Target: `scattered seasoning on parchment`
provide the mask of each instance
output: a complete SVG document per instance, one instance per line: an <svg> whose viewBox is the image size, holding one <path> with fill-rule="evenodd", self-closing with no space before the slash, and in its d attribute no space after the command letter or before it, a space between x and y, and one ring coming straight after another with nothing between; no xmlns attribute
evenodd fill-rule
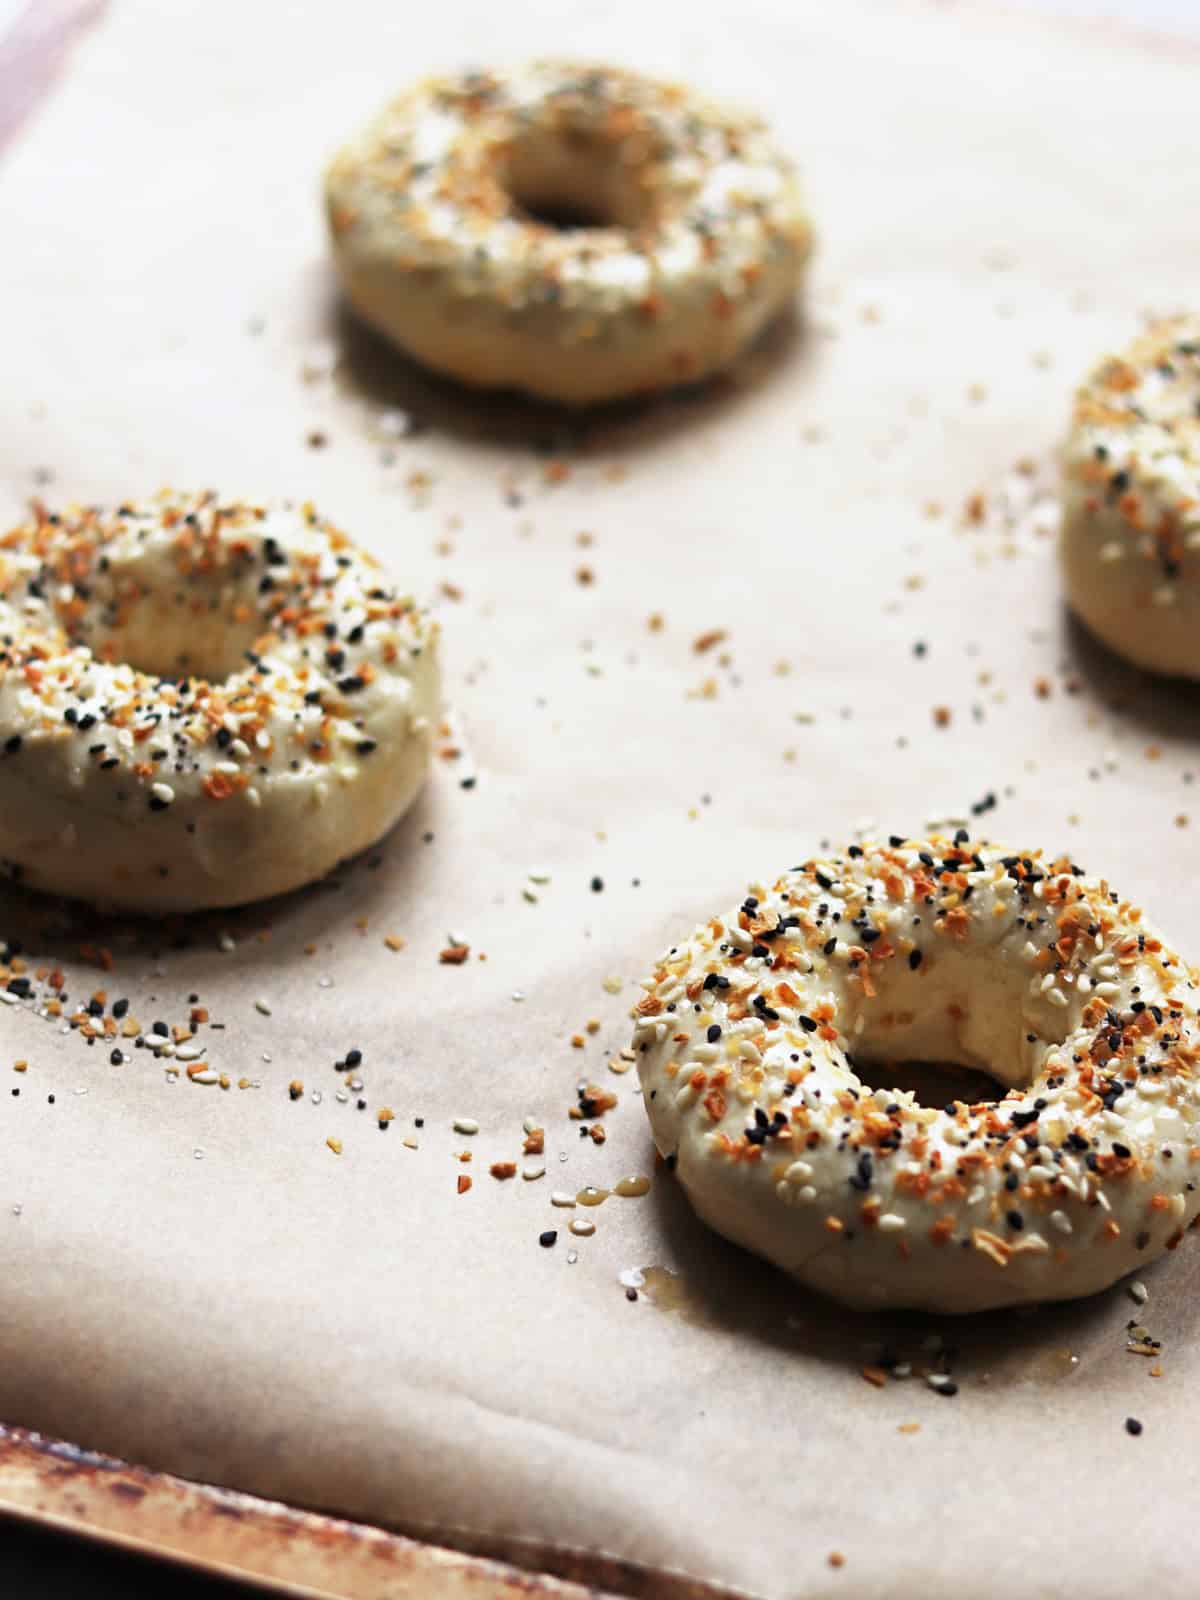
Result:
<svg viewBox="0 0 1200 1600"><path fill-rule="evenodd" d="M958 1394L958 1385L948 1374L940 1372L928 1372L926 1376L926 1382L931 1389L946 1398L951 1398Z"/></svg>
<svg viewBox="0 0 1200 1600"><path fill-rule="evenodd" d="M695 638L693 642L693 651L697 654L704 654L725 641L728 637L728 630L719 627L707 630Z"/></svg>
<svg viewBox="0 0 1200 1600"><path fill-rule="evenodd" d="M577 1103L569 1108L568 1114L571 1119L576 1121L601 1117L618 1104L617 1095L592 1083L582 1083L577 1086Z"/></svg>

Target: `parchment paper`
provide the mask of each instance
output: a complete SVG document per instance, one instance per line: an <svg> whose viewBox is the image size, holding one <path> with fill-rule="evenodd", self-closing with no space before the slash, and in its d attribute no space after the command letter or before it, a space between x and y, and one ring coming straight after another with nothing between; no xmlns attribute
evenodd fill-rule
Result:
<svg viewBox="0 0 1200 1600"><path fill-rule="evenodd" d="M675 935L819 845L865 825L904 832L995 800L977 822L994 836L1069 851L1145 904L1187 951L1200 952L1191 776L1200 730L1196 692L1140 679L1070 627L1061 610L1043 475L1075 382L1094 353L1194 298L1197 177L1194 53L1024 17L917 5L559 6L125 4L98 25L1 170L4 515L27 499L116 498L167 483L312 498L441 605L454 727L426 798L375 859L281 905L159 929L109 925L7 892L2 925L36 967L63 963L73 1004L101 986L141 1020L185 1021L192 993L222 1027L199 1030L230 1089L178 1080L145 1048L124 1063L22 1005L0 1012L0 1415L180 1472L541 1560L575 1549L774 1596L1194 1593L1197 1257L1191 1242L1144 1275L1150 1302L1139 1311L1123 1288L1073 1308L960 1323L853 1318L823 1306L705 1232L664 1173L644 1200L608 1200L579 1239L549 1195L653 1169L634 1075L610 1075L639 975ZM760 105L804 162L822 240L805 318L708 392L583 422L430 384L338 315L317 207L317 175L328 152L396 86L435 66L567 50L682 75ZM497 1181L488 1165L521 1157L524 1117L546 1126L546 1177ZM602 1147L567 1116L584 1079L617 1091ZM919 1370L877 1388L860 1374L884 1346ZM1163 1342L1157 1362L1125 1353L1130 1317ZM361 1110L334 1066L362 1049ZM960 1386L944 1399L918 1373L940 1363ZM671 1268L630 1301L621 1273ZM461 967L438 962L452 933L472 946ZM86 963L80 946L112 951L111 972Z"/></svg>

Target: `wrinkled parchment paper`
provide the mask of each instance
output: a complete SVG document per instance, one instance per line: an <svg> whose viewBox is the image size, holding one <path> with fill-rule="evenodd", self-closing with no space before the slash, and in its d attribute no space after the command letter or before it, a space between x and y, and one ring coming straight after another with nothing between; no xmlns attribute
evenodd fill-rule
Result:
<svg viewBox="0 0 1200 1600"><path fill-rule="evenodd" d="M543 1562L574 1549L773 1596L1194 1593L1197 1255L1191 1242L1146 1274L1144 1308L1122 1288L1072 1308L959 1322L854 1318L818 1303L704 1231L663 1173L647 1197L560 1210L550 1195L654 1170L634 1075L610 1074L640 973L676 935L825 841L965 814L996 837L1062 849L1111 878L1195 954L1197 694L1139 678L1068 624L1057 592L1046 466L1075 381L1095 352L1135 332L1142 314L1194 305L1197 178L1194 52L1025 17L915 5L593 6L293 6L122 0L96 28L0 169L3 512L14 519L27 499L117 498L165 483L314 498L440 607L454 720L426 798L374 857L281 904L159 928L107 923L6 891L2 928L36 971L62 964L73 1007L101 987L147 1026L207 1007L206 1058L233 1086L193 1081L126 1039L126 1062L24 1004L0 1011L0 1415L177 1471ZM762 107L804 165L822 241L804 316L707 392L583 421L430 383L338 313L316 200L322 160L389 92L426 69L540 52L591 54L683 76ZM586 1080L617 1093L602 1146L567 1115ZM522 1163L525 1118L546 1127L545 1178L493 1179L491 1162ZM863 1381L883 1347L915 1368L912 1378ZM1125 1352L1133 1317L1163 1346L1156 1359ZM950 1370L959 1393L935 1394L925 1367ZM438 961L451 936L471 945L461 966Z"/></svg>

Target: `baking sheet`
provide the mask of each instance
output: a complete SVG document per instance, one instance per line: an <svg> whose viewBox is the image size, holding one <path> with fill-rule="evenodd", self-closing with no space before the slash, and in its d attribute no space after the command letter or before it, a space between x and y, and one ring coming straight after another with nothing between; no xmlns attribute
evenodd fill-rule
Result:
<svg viewBox="0 0 1200 1600"><path fill-rule="evenodd" d="M605 1600L598 1590L407 1539L386 1532L226 1489L195 1484L23 1430L0 1427L0 1537L4 1538L6 1577L33 1581L33 1571L61 1592L82 1592L84 1571L92 1573L91 1589L110 1593L123 1577L146 1593L154 1579L165 1585L175 1562L193 1571L255 1584L254 1593L286 1594L297 1600L400 1600L413 1597L460 1600ZM157 1564L133 1571L117 1552L158 1557ZM32 1535L29 1522L60 1534L56 1544ZM231 1594L185 1581L184 1594ZM10 1515L23 1519L14 1552L8 1522ZM62 1534L87 1536L67 1544Z"/></svg>
<svg viewBox="0 0 1200 1600"><path fill-rule="evenodd" d="M3 500L121 497L166 483L313 498L440 605L453 721L427 797L380 851L324 888L236 916L139 928L6 894L3 927L36 969L62 964L73 1001L104 987L143 1021L182 1022L199 994L210 1061L232 1086L194 1084L142 1049L127 1063L22 1006L1 1014L4 1129L0 1415L159 1467L530 1560L591 1551L631 1590L642 1567L772 1595L1061 1592L1186 1594L1198 1539L1182 1512L1195 1492L1192 1244L1147 1273L1144 1309L1122 1289L1072 1308L959 1322L855 1318L825 1307L703 1231L663 1173L644 1199L608 1199L579 1238L549 1196L654 1170L633 1074L610 1074L639 975L679 932L825 841L965 814L995 837L1065 849L1145 904L1185 949L1200 947L1193 894L1196 693L1130 673L1064 620L1054 570L1047 464L1074 382L1095 352L1193 293L1196 156L1189 52L1026 18L901 5L691 7L393 8L125 4L108 14L0 169L5 230ZM761 106L803 160L822 237L805 316L705 393L582 421L429 383L340 316L326 260L316 186L324 157L396 85L469 52L482 61L564 49L683 75ZM864 1381L881 1350L954 1373L952 1400L913 1379ZM546 1177L498 1181L488 1166L522 1157L525 1117L546 1126ZM581 1080L615 1090L602 1146L568 1116ZM1126 1323L1136 1315L1163 1344L1157 1360L1126 1354ZM472 946L462 966L438 961L451 934ZM362 1048L361 1093L334 1067Z"/></svg>

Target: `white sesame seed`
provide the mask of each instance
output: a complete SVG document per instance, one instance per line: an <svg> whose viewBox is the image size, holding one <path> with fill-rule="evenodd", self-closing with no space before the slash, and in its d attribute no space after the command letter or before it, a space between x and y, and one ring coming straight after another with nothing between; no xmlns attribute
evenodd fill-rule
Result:
<svg viewBox="0 0 1200 1600"><path fill-rule="evenodd" d="M565 1208L574 1208L576 1204L576 1199L574 1194L567 1191L555 1190L551 1192L550 1201L552 1205Z"/></svg>
<svg viewBox="0 0 1200 1600"><path fill-rule="evenodd" d="M466 1135L478 1134L480 1125L476 1119L465 1117L456 1117L453 1122L453 1131Z"/></svg>
<svg viewBox="0 0 1200 1600"><path fill-rule="evenodd" d="M1127 1285L1127 1291L1136 1304L1140 1306L1148 1302L1149 1292L1144 1283L1139 1280L1134 1280Z"/></svg>
<svg viewBox="0 0 1200 1600"><path fill-rule="evenodd" d="M589 1218L585 1217L576 1217L571 1220L568 1226L571 1233L579 1236L588 1237L596 1233L596 1223Z"/></svg>
<svg viewBox="0 0 1200 1600"><path fill-rule="evenodd" d="M522 1178L526 1181L534 1181L544 1178L546 1170L545 1162L529 1162L522 1168Z"/></svg>
<svg viewBox="0 0 1200 1600"><path fill-rule="evenodd" d="M264 999L260 997L255 999L254 1004L254 1009L264 1016L270 1016L272 1013L269 1003Z"/></svg>

